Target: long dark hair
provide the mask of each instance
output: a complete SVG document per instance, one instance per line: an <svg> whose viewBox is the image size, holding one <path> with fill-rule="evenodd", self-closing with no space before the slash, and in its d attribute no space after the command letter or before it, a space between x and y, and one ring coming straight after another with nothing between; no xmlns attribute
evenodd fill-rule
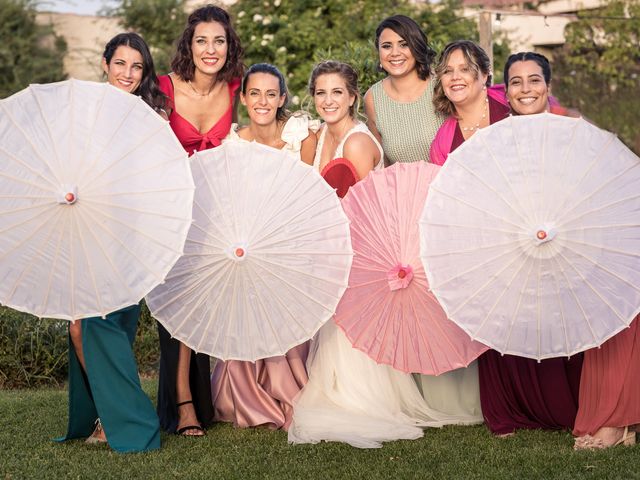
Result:
<svg viewBox="0 0 640 480"><path fill-rule="evenodd" d="M358 75L356 70L349 64L332 60L327 60L317 64L314 68L310 76L308 89L311 96L315 95L317 78L322 75L327 74L338 74L345 82L348 93L354 96L355 100L349 109L349 113L352 119L356 119L358 111L360 98L360 93L358 87Z"/></svg>
<svg viewBox="0 0 640 480"><path fill-rule="evenodd" d="M142 37L136 33L130 32L126 32L115 35L106 45L102 55L107 65L110 65L112 59L118 47L123 46L129 47L137 51L141 54L143 65L142 79L136 90L132 93L140 97L150 106L157 111L166 109L167 99L160 89L152 57L149 49L146 43Z"/></svg>
<svg viewBox="0 0 640 480"><path fill-rule="evenodd" d="M436 52L429 46L427 37L418 24L412 19L404 15L394 15L383 20L378 26L375 33L375 48L379 50L379 39L383 30L390 29L406 41L409 48L416 61L416 68L418 76L421 80L426 80L432 74L432 64L436 56Z"/></svg>
<svg viewBox="0 0 640 480"><path fill-rule="evenodd" d="M229 82L233 79L242 77L244 69L243 60L244 51L239 38L232 26L229 14L222 8L210 4L196 10L189 15L185 29L178 40L176 52L171 63L171 69L185 81L193 80L195 71L191 46L195 29L198 24L205 22L216 22L222 25L225 31L228 47L226 60L224 65L218 74L217 80Z"/></svg>
<svg viewBox="0 0 640 480"><path fill-rule="evenodd" d="M271 64L267 63L258 63L251 66L246 72L242 80L241 91L243 95L246 95L246 86L251 75L257 73L263 73L271 75L277 78L279 86L279 95L280 97L284 95L285 99L283 105L276 110L276 120L279 122L285 122L290 115L287 109L289 101L289 93L284 76L279 70L278 68Z"/></svg>

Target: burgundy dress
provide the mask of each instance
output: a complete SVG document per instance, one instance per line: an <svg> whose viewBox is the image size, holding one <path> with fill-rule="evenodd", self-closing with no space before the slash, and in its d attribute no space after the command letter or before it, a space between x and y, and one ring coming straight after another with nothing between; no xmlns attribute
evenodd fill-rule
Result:
<svg viewBox="0 0 640 480"><path fill-rule="evenodd" d="M228 85L228 91L230 98L229 108L209 131L205 133L201 133L190 123L174 110L174 87L170 76L166 75L159 77L160 88L169 99L169 105L172 110L169 119L172 130L189 155L195 152L211 148L220 145L222 140L228 133L232 124L234 98L240 85L240 79L233 79ZM179 353L180 342L172 337L160 323L158 323L160 342L160 364L157 409L161 427L169 432L175 432L178 425L178 413L176 389L177 368ZM210 357L204 354L196 354L192 350L189 380L195 412L199 421L203 427L209 426L213 421L214 416L211 396L210 381Z"/></svg>
<svg viewBox="0 0 640 480"><path fill-rule="evenodd" d="M478 358L480 397L483 416L488 427L494 435L510 433L519 428L572 429L576 418L583 354L574 355L571 359L558 358L539 361L511 355L503 355L491 349ZM509 107L489 97L489 112L491 125L505 118L510 114ZM451 152L465 141L459 126L457 126L451 146Z"/></svg>

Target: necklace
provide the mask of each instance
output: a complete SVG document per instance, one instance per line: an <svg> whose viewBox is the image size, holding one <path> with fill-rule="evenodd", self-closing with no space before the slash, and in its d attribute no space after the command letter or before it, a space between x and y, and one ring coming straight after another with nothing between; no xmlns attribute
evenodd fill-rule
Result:
<svg viewBox="0 0 640 480"><path fill-rule="evenodd" d="M207 93L201 93L197 91L190 80L186 82L187 83L193 92L197 95L201 97L205 97L209 95L213 90L215 86L215 82L213 85L211 85Z"/></svg>
<svg viewBox="0 0 640 480"><path fill-rule="evenodd" d="M465 132L474 131L480 129L480 126L486 117L488 109L488 97L485 97L483 112L480 120L473 126L468 127L464 127L460 126L462 131Z"/></svg>

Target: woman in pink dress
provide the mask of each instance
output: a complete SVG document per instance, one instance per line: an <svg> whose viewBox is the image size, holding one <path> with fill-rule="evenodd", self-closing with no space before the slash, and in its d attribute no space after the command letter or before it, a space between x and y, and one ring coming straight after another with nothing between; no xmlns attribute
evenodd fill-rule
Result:
<svg viewBox="0 0 640 480"><path fill-rule="evenodd" d="M218 146L229 132L233 118L234 105L243 70L242 58L243 52L239 39L232 26L229 15L219 7L209 5L196 10L188 17L187 25L178 42L176 53L172 61L172 73L159 77L160 87L169 99L169 122L178 139L189 154ZM161 351L158 396L158 413L161 425L167 431L190 436L204 435L204 429L213 421L213 410L211 398L209 356L196 353L174 338L158 323Z"/></svg>
<svg viewBox="0 0 640 480"><path fill-rule="evenodd" d="M586 449L600 449L622 444L633 445L636 441L636 434L640 429L640 331L638 327L639 317L636 317L629 328L619 333L600 347L585 351L580 388L578 412L573 433L576 437L574 446L575 450Z"/></svg>
<svg viewBox="0 0 640 480"><path fill-rule="evenodd" d="M215 421L233 422L234 426L243 428L264 425L274 429L287 429L291 421L293 410L293 399L307 382L306 360L308 351L308 341L288 351L286 355L262 359L254 362L232 360L216 363L211 380L211 384ZM243 78L240 97L241 103L246 107L250 121L248 126L239 128L234 124L225 142L256 142L293 153L306 163L312 164L316 146L316 135L311 129L313 124L307 115L291 114L287 110L289 96L284 76L275 66L264 63L251 65Z"/></svg>

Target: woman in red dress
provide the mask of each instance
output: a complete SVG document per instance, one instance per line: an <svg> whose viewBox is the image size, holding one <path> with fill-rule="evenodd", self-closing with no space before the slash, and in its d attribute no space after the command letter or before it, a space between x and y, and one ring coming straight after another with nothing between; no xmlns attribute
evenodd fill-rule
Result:
<svg viewBox="0 0 640 480"><path fill-rule="evenodd" d="M169 99L169 122L178 139L189 154L218 146L229 132L233 119L238 90L244 69L242 61L243 50L226 11L216 6L209 5L196 10L188 17L187 25L178 42L176 53L172 61L172 73L159 77L160 87ZM158 402L158 413L161 425L167 431L190 436L200 436L213 419L213 411L210 387L209 356L202 354L196 354L185 345L172 338L162 325L158 324L161 350Z"/></svg>

